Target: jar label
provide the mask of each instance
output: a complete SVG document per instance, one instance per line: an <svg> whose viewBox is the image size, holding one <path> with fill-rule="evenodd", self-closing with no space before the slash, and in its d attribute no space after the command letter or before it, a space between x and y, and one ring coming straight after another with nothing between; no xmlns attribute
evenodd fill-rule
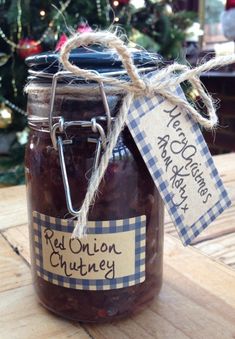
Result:
<svg viewBox="0 0 235 339"><path fill-rule="evenodd" d="M128 113L127 125L156 185L162 197L182 241L185 245L189 244L216 218L228 207L231 205L231 201L225 189L223 184L202 134L199 126L187 112L182 111L179 107L159 95L155 95L151 97L138 97L132 103ZM187 101L180 86L171 92Z"/></svg>
<svg viewBox="0 0 235 339"><path fill-rule="evenodd" d="M71 239L71 235L77 221L72 220L55 218L33 211L33 224L36 272L40 277L54 284L69 288L84 290L105 290L121 288L135 285L145 281L145 253L146 231L146 216L140 216L127 219L103 221L88 221L87 230L87 235L80 239Z"/></svg>

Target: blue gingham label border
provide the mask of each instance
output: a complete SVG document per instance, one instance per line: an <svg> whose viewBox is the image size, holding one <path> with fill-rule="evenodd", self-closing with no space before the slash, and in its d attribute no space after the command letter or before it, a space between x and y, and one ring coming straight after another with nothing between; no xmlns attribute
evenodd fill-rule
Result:
<svg viewBox="0 0 235 339"><path fill-rule="evenodd" d="M86 279L82 277L79 279L56 274L50 271L45 269L44 265L43 248L42 240L43 234L43 230L57 231L72 234L76 222L72 220L56 218L44 215L34 211L33 214L33 236L34 240L35 262L37 275L49 282L58 285L68 288L84 290L105 290L122 288L132 286L141 283L145 281L145 259L146 237L146 216L144 215L127 219L103 221L88 221L87 232L89 235L110 234L116 234L125 232L134 231L134 274L132 274L112 279ZM122 265L126 265L124 261Z"/></svg>
<svg viewBox="0 0 235 339"><path fill-rule="evenodd" d="M215 186L219 193L219 199L207 212L199 217L197 221L190 225L185 224L184 220L184 216L176 207L172 202L172 194L169 181L164 177L164 171L161 167L151 144L146 141L146 135L144 130L141 125L141 118L145 116L149 112L154 109L156 114L158 114L158 106L166 100L159 95L150 98L146 97L142 97L136 98L132 104L128 114L128 120L127 125L136 143L150 173L165 203L167 209L175 225L179 235L184 245L188 245L214 220L228 207L231 205L231 202L216 168L208 148L203 137L199 126L188 114L184 114L185 119L190 123L191 127L190 132L195 135L195 145L203 158L207 168L210 173L210 177L213 178ZM185 98L181 87L178 87L171 91L185 99ZM151 126L155 131L156 137L158 134L158 126ZM197 204L195 200L195 208L197 208Z"/></svg>

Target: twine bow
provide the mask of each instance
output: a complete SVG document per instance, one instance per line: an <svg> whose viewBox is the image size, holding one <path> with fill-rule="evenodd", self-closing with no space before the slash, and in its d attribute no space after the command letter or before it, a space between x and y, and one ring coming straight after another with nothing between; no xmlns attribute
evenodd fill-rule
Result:
<svg viewBox="0 0 235 339"><path fill-rule="evenodd" d="M77 223L73 233L72 237L82 237L86 231L87 217L90 207L94 201L96 192L107 168L108 164L119 135L125 124L130 105L136 95L145 95L150 96L158 94L164 97L173 104L178 106L191 115L193 119L206 129L212 129L216 127L218 120L212 99L203 87L199 77L200 73L219 67L235 63L235 55L219 57L213 59L197 67L191 69L187 66L175 63L162 69L158 72L151 79L141 78L135 65L134 64L129 50L122 40L114 34L110 32L89 32L81 34L77 34L72 37L63 45L60 55L60 60L66 70L70 71L75 75L91 81L96 81L111 85L123 90L127 93L123 99L122 104L113 126L107 137L108 143L105 151L96 170L92 174L84 201L79 212ZM82 69L77 66L72 64L69 60L69 54L72 49L76 47L92 45L90 44L100 44L116 51L120 58L130 78L130 82L111 77L96 74L88 70ZM203 117L189 102L171 92L170 89L175 87L186 80L189 81L193 87L197 90L207 110L207 117Z"/></svg>

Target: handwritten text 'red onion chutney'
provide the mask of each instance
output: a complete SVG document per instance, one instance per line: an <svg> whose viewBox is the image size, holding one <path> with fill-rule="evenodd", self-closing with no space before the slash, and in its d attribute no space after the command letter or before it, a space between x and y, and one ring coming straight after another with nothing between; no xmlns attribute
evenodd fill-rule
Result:
<svg viewBox="0 0 235 339"><path fill-rule="evenodd" d="M73 277L73 272L77 271L82 278L86 278L87 275L92 272L95 273L103 271L104 275L104 278L110 280L115 278L115 260L100 259L97 263L97 260L91 260L98 254L110 254L113 256L118 256L123 253L116 248L117 246L113 243L109 243L103 242L98 244L95 236L87 242L85 237L82 241L78 239L69 239L69 241L66 241L64 235L59 238L56 232L49 228L44 229L44 236L48 247L50 251L50 256L49 258L51 267L57 268L60 267L63 271L66 277ZM69 261L67 255L69 253L76 255L76 261Z"/></svg>
<svg viewBox="0 0 235 339"><path fill-rule="evenodd" d="M169 134L166 134L157 138L157 142L158 146L161 151L161 156L164 161L166 171L170 171L170 184L173 190L179 192L172 197L172 201L175 207L180 208L185 213L189 207L187 203L188 196L187 193L187 177L191 176L196 183L198 196L201 197L203 204L205 204L211 199L212 195L207 186L203 171L200 169L201 163L196 162L194 158L197 153L197 149L194 145L190 144L181 126L181 123L179 118L182 113L177 110L177 105L172 110L164 110L164 113L169 114L169 121L166 126L169 130ZM178 166L174 164L174 155L182 157L182 166ZM177 140L171 138L170 129L174 129L178 136Z"/></svg>

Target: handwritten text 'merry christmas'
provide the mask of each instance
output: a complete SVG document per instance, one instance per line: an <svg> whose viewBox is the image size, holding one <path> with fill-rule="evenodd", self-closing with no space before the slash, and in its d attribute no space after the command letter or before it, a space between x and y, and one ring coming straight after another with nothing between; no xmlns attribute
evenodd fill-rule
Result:
<svg viewBox="0 0 235 339"><path fill-rule="evenodd" d="M171 104L167 99L159 103L159 98L155 97L151 99L142 98L141 113L137 110L131 115L129 125L137 144L157 187L158 187L170 215L174 215L174 221L177 225L177 215L183 217L183 222L185 226L189 226L195 223L214 206L220 201L220 194L213 176L212 160L201 133L198 125L183 111L177 106ZM131 121L136 121L138 132L132 129ZM136 132L139 138L135 137Z"/></svg>
<svg viewBox="0 0 235 339"><path fill-rule="evenodd" d="M189 196L187 192L188 190L186 177L192 177L196 185L195 194L195 199L201 199L202 203L205 204L212 198L212 193L208 187L204 173L201 167L202 166L201 162L197 162L197 158L196 156L198 151L195 144L191 144L181 125L180 115L182 114L175 105L171 110L164 109L163 111L168 117L168 121L166 127L165 134L157 137L157 144L159 148L161 157L164 161L165 169L170 175L169 180L171 187L174 192L172 196L172 202L174 206L181 209L185 213L189 209L188 200ZM177 164L174 162L175 156L181 157L177 159ZM171 133L173 129L175 133ZM177 138L174 137L176 133Z"/></svg>
<svg viewBox="0 0 235 339"><path fill-rule="evenodd" d="M198 235L219 215L231 204L230 200L224 187L204 139L199 126L189 114L185 111L181 111L180 107L171 103L171 101L158 95L154 95L151 97L141 97L134 100L129 110L127 125L133 137L145 163L160 194L182 240L185 245L189 244ZM185 101L186 99L181 89L177 88L174 92Z"/></svg>

